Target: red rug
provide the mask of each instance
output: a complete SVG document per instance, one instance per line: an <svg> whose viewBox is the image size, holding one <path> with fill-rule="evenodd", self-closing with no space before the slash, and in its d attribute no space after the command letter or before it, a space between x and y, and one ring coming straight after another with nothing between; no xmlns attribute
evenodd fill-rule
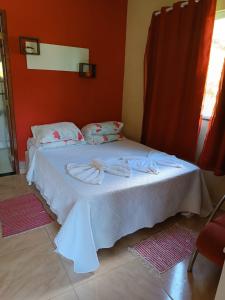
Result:
<svg viewBox="0 0 225 300"><path fill-rule="evenodd" d="M133 247L129 248L130 251L143 259L145 263L157 270L160 274L161 273L165 272L183 260L187 257L190 256L195 248L196 235L191 230L187 229L175 224L165 230L156 233L146 240L142 241L138 243Z"/></svg>
<svg viewBox="0 0 225 300"><path fill-rule="evenodd" d="M40 200L33 194L28 194L14 198L5 200L0 202L0 221L2 224L3 237L5 237L26 231L52 222L52 218L48 214L44 208Z"/></svg>

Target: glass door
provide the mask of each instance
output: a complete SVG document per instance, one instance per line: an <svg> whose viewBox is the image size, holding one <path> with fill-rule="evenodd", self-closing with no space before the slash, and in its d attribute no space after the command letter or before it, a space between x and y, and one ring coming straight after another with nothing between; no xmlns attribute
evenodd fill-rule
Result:
<svg viewBox="0 0 225 300"><path fill-rule="evenodd" d="M15 171L14 147L13 142L13 134L12 129L11 114L9 100L10 97L9 92L8 79L7 56L6 49L7 51L6 42L6 33L4 30L4 15L0 10L0 176L14 173Z"/></svg>

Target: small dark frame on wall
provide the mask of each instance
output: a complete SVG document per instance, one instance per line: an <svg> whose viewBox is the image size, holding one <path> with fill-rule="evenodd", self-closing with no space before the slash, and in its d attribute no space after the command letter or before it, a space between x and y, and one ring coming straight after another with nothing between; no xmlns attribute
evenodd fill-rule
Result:
<svg viewBox="0 0 225 300"><path fill-rule="evenodd" d="M96 65L94 64L83 63L79 63L79 76L85 78L95 78L96 76Z"/></svg>
<svg viewBox="0 0 225 300"><path fill-rule="evenodd" d="M19 38L20 52L21 54L26 55L40 55L40 42L38 38L31 37L27 37L21 36Z"/></svg>

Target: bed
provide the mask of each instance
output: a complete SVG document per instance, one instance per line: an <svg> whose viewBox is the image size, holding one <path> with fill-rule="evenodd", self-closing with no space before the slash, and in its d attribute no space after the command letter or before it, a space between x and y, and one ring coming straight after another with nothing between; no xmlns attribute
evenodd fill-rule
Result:
<svg viewBox="0 0 225 300"><path fill-rule="evenodd" d="M71 162L86 163L97 158L104 160L128 156L146 156L151 149L143 145L130 140L125 140L97 145L74 145L60 148L48 149L39 149L30 142L28 147L29 159L29 169L27 175L28 183L34 183L52 210L56 214L58 223L62 225L55 239L56 251L60 254L74 262L74 272L83 273L95 271L99 266L99 262L97 254L98 249L112 247L117 240L142 228L150 228L157 224L178 213L185 212L206 216L211 210L211 202L200 169L192 164L181 160L183 168L163 167L159 174L148 174L133 171L130 178L116 176L105 174L104 182L100 185L93 185L81 182L71 177L66 171L66 165Z"/></svg>

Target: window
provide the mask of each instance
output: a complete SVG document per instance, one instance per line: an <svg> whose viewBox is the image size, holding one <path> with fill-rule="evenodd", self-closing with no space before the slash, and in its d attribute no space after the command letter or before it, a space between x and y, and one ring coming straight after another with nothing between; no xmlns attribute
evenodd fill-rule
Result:
<svg viewBox="0 0 225 300"><path fill-rule="evenodd" d="M212 115L216 100L216 97L218 90L222 69L225 57L225 10L217 12L214 27L213 35L211 52L206 83L205 93L203 101L202 110L201 114L203 119L210 119Z"/></svg>

